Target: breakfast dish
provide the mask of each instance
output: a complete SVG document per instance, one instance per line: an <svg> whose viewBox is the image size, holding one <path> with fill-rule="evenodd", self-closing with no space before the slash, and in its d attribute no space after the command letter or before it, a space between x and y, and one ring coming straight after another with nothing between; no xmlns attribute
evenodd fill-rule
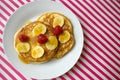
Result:
<svg viewBox="0 0 120 80"><path fill-rule="evenodd" d="M75 41L74 38L72 26L70 20L62 14L55 12L48 12L50 13L46 13L42 15L38 18L38 21L40 21L47 25L48 25L53 28L56 29L58 29L60 32L59 25L62 30L62 33L59 35L60 34L56 35L58 39L59 43L58 49L56 54L55 54L54 58L57 58L58 59L62 57L66 54L71 50L73 46Z"/></svg>
<svg viewBox="0 0 120 80"><path fill-rule="evenodd" d="M69 19L63 15L59 13L53 12L49 12L40 16L36 21L32 22L31 22L20 29L18 30L14 36L14 46L17 52L18 52L18 56L22 62L23 61L25 63L39 62L43 63L52 59L53 58L57 58L57 59L61 58L69 52L72 48L74 44L74 37L72 29L72 26Z"/></svg>
<svg viewBox="0 0 120 80"><path fill-rule="evenodd" d="M58 40L57 42L56 35L55 37L51 31L51 27L49 27L42 23L38 21L34 21L36 22L33 22L23 27L19 30L16 33L14 37L14 46L17 52L18 52L18 57L21 58L19 59L25 63L37 62L41 62L42 63L47 61L51 59L55 54L57 50ZM44 41L41 40L41 36L44 40ZM44 45L45 41L47 41L46 45L45 43ZM47 39L46 37L48 37L48 41ZM52 43L52 47L51 45Z"/></svg>

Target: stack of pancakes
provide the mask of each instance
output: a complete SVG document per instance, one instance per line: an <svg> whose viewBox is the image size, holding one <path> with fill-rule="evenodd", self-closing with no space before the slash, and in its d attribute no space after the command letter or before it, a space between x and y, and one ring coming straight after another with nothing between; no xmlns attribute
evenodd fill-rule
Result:
<svg viewBox="0 0 120 80"><path fill-rule="evenodd" d="M14 46L17 52L18 52L18 56L22 62L23 61L25 63L40 62L42 63L51 60L53 58L59 59L60 58L61 58L69 52L72 48L75 42L73 32L72 26L70 21L67 17L62 14L55 12L47 12L49 13L42 14L37 20L26 25L17 31L14 37ZM38 43L38 41L37 39L39 34L44 34L48 39L48 41L46 43L42 44ZM59 35L54 35L53 31L56 26L60 26L62 28L63 32ZM29 40L25 42L21 42L19 39L20 34L21 35L23 34L29 37Z"/></svg>

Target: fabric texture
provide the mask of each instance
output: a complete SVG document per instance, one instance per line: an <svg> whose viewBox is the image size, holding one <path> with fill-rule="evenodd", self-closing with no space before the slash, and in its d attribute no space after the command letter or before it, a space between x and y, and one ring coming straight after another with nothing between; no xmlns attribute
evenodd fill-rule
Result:
<svg viewBox="0 0 120 80"><path fill-rule="evenodd" d="M82 27L84 34L84 45L82 53L78 61L72 69L65 74L57 78L53 78L52 80L120 80L120 1L118 0L60 0L59 2L62 4L74 13L78 18ZM5 26L10 17L14 12L16 10L20 7L29 2L36 1L34 0L0 0L0 80L25 80L28 78L27 77L23 75L12 65L11 65L4 52L3 43L3 35ZM55 2L57 1L55 0L50 0ZM32 77L31 80L34 80Z"/></svg>

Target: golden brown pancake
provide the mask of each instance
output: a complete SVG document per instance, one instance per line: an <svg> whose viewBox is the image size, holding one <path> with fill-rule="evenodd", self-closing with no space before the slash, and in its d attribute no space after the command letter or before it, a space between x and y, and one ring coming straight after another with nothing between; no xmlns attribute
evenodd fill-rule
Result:
<svg viewBox="0 0 120 80"><path fill-rule="evenodd" d="M33 22L23 27L17 31L14 37L14 46L16 49L17 44L21 42L19 39L19 35L24 34L28 36L29 38L28 42L30 45L30 50L28 52L24 53L18 53L18 57L25 63L38 62L43 62L41 63L48 61L52 58L53 58L53 57L55 54L58 48L53 49L55 50L50 50L47 48L46 48L45 44L41 44L37 42L37 36L33 36L32 31L34 27L38 24L43 24L43 23L39 21L34 21L36 22ZM44 50L44 55L42 57L38 58L33 58L31 55L32 50L36 45L37 47L37 45L42 47ZM53 35L52 31L52 27L51 27L47 25L46 24L47 30L45 34L47 37L52 36Z"/></svg>
<svg viewBox="0 0 120 80"><path fill-rule="evenodd" d="M59 59L60 58L67 54L72 48L73 47L75 42L74 37L72 25L70 21L67 17L62 14L55 12L47 12L49 13L42 14L37 20L47 25L52 28L53 28L53 22L55 17L58 16L62 16L64 19L64 23L62 27L63 31L68 31L70 33L70 37L69 41L68 41L65 43L61 43L59 42L58 48L57 52L54 57L55 58Z"/></svg>

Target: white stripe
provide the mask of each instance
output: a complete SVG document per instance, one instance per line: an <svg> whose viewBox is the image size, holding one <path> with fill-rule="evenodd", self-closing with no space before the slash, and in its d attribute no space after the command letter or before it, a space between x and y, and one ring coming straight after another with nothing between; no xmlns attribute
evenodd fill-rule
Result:
<svg viewBox="0 0 120 80"><path fill-rule="evenodd" d="M112 25L107 24L104 20L104 19L99 16L99 15L94 12L92 8L87 5L82 1L80 2L89 9L92 13L93 14L102 22L107 26L109 27L109 29L113 31L116 35L120 34L110 26ZM88 2L92 2L91 1L87 1L89 4L95 8L98 12L99 13L109 22L115 27L119 27L114 23L106 16L104 15L106 14L101 13L101 12L98 8L94 6L94 4ZM85 12L85 9L84 10Z"/></svg>
<svg viewBox="0 0 120 80"><path fill-rule="evenodd" d="M108 58L103 54L99 54L104 58L110 63L113 63L110 65L113 65L118 71L119 69L119 67L115 64ZM97 49L90 41L89 44L96 52L101 53L103 53L98 49ZM95 41L92 36L91 36L88 34L86 33L88 32L84 32L89 36L90 39ZM100 59L97 58L100 56L96 57L98 60L99 62ZM119 63L119 60L116 60L117 63ZM88 40L85 39L85 41L89 42L88 41ZM96 54L92 55L95 56L96 56ZM99 46L101 45L99 44L98 44ZM112 59L114 59L113 57ZM109 66L108 64L107 66ZM96 41L96 43L97 43L97 42ZM105 49L104 50L105 52ZM106 53L107 53L107 52L106 51ZM102 61L100 61L100 62L101 62ZM113 69L113 71L114 71L114 70Z"/></svg>
<svg viewBox="0 0 120 80"><path fill-rule="evenodd" d="M79 80L79 78L71 71L68 72L74 79Z"/></svg>
<svg viewBox="0 0 120 80"><path fill-rule="evenodd" d="M11 14L13 13L5 4L1 2L1 6L4 8Z"/></svg>
<svg viewBox="0 0 120 80"><path fill-rule="evenodd" d="M81 10L83 10L96 23L106 32L111 36L111 35L114 40L116 40L119 43L119 40L114 35L110 33L111 32L106 29L105 27L103 27L103 25L100 24L94 17L92 17L92 15L90 14L82 6L79 6ZM119 51L119 47L115 43L113 43L113 41L111 41L112 40L107 37L105 34L103 35L113 46L116 46ZM93 27L96 28L97 31L99 31L101 33L100 30L97 27ZM79 5L77 3L74 4ZM91 22L88 20L88 22ZM104 21L104 20L101 20L101 21ZM117 36L119 33L117 33ZM81 13L81 14L83 14ZM94 12L93 12L94 13ZM98 16L98 15L97 15ZM95 25L94 25L95 26ZM112 43L111 42L112 42Z"/></svg>
<svg viewBox="0 0 120 80"><path fill-rule="evenodd" d="M73 67L74 70L81 76L86 80L90 80L89 79L87 76L77 69L77 67Z"/></svg>
<svg viewBox="0 0 120 80"><path fill-rule="evenodd" d="M6 4L7 2L9 6L10 5L15 11L17 9L16 6L13 5L10 1L6 1Z"/></svg>
<svg viewBox="0 0 120 80"><path fill-rule="evenodd" d="M88 74L94 79L97 80L97 77L92 73L90 72L92 71L90 71L81 64L79 63L76 64L79 66L80 66L80 68L86 72ZM85 62L85 59L81 58L82 62L86 63ZM91 64L87 64L89 68L90 65Z"/></svg>
<svg viewBox="0 0 120 80"><path fill-rule="evenodd" d="M116 4L116 5L120 7L120 1L118 0L113 0ZM120 11L120 10L119 9L119 11Z"/></svg>
<svg viewBox="0 0 120 80"><path fill-rule="evenodd" d="M3 31L4 31L3 25L2 27L0 24L0 30Z"/></svg>
<svg viewBox="0 0 120 80"><path fill-rule="evenodd" d="M97 68L92 67L94 66L90 64L85 60L84 59L84 63L97 74L103 79L106 80L105 76L102 74L97 70L95 69ZM94 64L100 66L99 64L95 62L95 60L85 53L86 54L82 54L87 57L86 58L92 62ZM84 48L90 52L92 54L93 54L89 49L89 47L88 49L85 45ZM102 69L98 67L100 70ZM95 53L94 52L94 54L95 54ZM79 65L80 65L80 64L79 63ZM96 78L96 80L97 80L97 79Z"/></svg>
<svg viewBox="0 0 120 80"><path fill-rule="evenodd" d="M4 77L8 80L12 80L11 76L10 78L8 74L1 69L0 68L0 73L1 71L2 75L4 75Z"/></svg>
<svg viewBox="0 0 120 80"><path fill-rule="evenodd" d="M113 7L114 7L115 10L119 12L120 10L120 9L115 6L111 1L107 0L106 1ZM114 2L114 1L113 0L113 2ZM119 5L120 5L120 4L119 3Z"/></svg>
<svg viewBox="0 0 120 80"><path fill-rule="evenodd" d="M23 1L26 5L26 3L30 3L26 1L28 0L24 0ZM32 0L31 1L32 3Z"/></svg>
<svg viewBox="0 0 120 80"><path fill-rule="evenodd" d="M98 41L94 39L94 37L89 34L85 31L84 30L85 35L86 33L88 37L93 41L106 53L110 53L111 52L107 52L109 51L103 47ZM101 40L98 35L95 33L93 32L95 31L93 31L87 26L86 26L91 33L92 31L92 33L96 35L94 36L97 36L100 41L103 41L101 37ZM115 58L112 54L108 54L110 57L118 63L119 63L119 60ZM103 56L105 59L110 59L108 57L102 54L99 55ZM99 50L96 51L101 53L103 53ZM93 44L89 45L92 47ZM119 56L119 54L115 54L118 56ZM110 61L111 61L112 60L107 60ZM106 45L105 42L104 44ZM113 64L115 65L114 62ZM97 48L96 47L96 49L97 49ZM112 50L112 49L111 48L111 50ZM110 63L111 63L112 62L110 62Z"/></svg>
<svg viewBox="0 0 120 80"><path fill-rule="evenodd" d="M84 11L92 20L96 23L106 32L112 36L114 40L116 40L119 44L119 40L115 37L114 36L114 35L109 32L105 27L104 28L102 24L100 24L94 17L93 18L91 14L88 14L90 13L86 11L83 7L79 5L80 7L80 9ZM109 39L109 40L107 41L114 42L110 40L112 39L110 39L106 36L106 35L103 35L108 38L105 39ZM97 31L100 31L96 26L96 29L98 29ZM118 46L116 44L110 43L112 44ZM74 4L78 5L77 3ZM90 22L89 19L88 22ZM97 13L96 15L98 16ZM94 13L93 11L92 13ZM104 21L103 19L102 21ZM95 26L95 25L94 24L94 26ZM100 33L101 33L102 32L100 32ZM117 34L118 36L118 33Z"/></svg>
<svg viewBox="0 0 120 80"><path fill-rule="evenodd" d="M115 20L115 22L119 23L119 21L109 12L97 1L94 1L102 10L114 20ZM118 16L119 16L119 15L118 14Z"/></svg>
<svg viewBox="0 0 120 80"><path fill-rule="evenodd" d="M19 1L15 0L14 1L20 8L22 5Z"/></svg>
<svg viewBox="0 0 120 80"><path fill-rule="evenodd" d="M66 74L62 75L62 78L63 76L66 80L70 80L70 79Z"/></svg>
<svg viewBox="0 0 120 80"><path fill-rule="evenodd" d="M56 77L56 80L60 80L62 79L58 77L57 79Z"/></svg>
<svg viewBox="0 0 120 80"><path fill-rule="evenodd" d="M4 25L6 25L7 22L0 17L1 21ZM5 27L5 26L4 26L4 27Z"/></svg>
<svg viewBox="0 0 120 80"><path fill-rule="evenodd" d="M4 11L1 11L1 14L6 18L7 18L8 21L9 17Z"/></svg>
<svg viewBox="0 0 120 80"><path fill-rule="evenodd" d="M11 68L2 61L1 60L1 64L13 75L16 79L21 80L22 80Z"/></svg>
<svg viewBox="0 0 120 80"><path fill-rule="evenodd" d="M89 56L85 56L93 63L101 70L108 76L111 78L114 78L110 73L103 68L104 67L99 64L93 59ZM90 54L94 54L94 56L95 58L103 64L105 65L103 60L97 56L95 56L95 53L92 51L86 46L85 47L89 52ZM88 64L87 62L86 64ZM107 67L107 66L106 65L106 67ZM109 68L108 67L108 69L109 69ZM93 70L94 70L94 69L93 68ZM113 72L113 71L112 70L112 72ZM99 73L99 75L100 75L100 74ZM103 74L102 73L102 75L103 75ZM103 76L102 77L103 79ZM105 78L105 80L106 80L106 79Z"/></svg>
<svg viewBox="0 0 120 80"><path fill-rule="evenodd" d="M68 2L68 5L69 3L72 9L74 9L78 14L79 12L81 16L82 17L88 22L90 22L89 23L92 27L93 25L95 29L108 40L111 44L113 44L117 46L118 45L114 44L112 40L108 38L105 34L103 35L103 32L98 29L94 24L89 21L89 18L88 20L86 16L83 16L85 15L81 13L73 6ZM92 30L91 32L94 32L93 34L96 34L96 36L99 40L100 37L101 42L102 40L104 44L105 43L108 48L110 47L110 49L112 49L114 48L111 48L111 46L109 46L110 45L106 43L101 37ZM115 52L118 56L118 53L114 50L112 51ZM92 17L88 14L90 13L86 13L90 16L89 17ZM119 40L116 41L119 43ZM99 23L98 21L97 23ZM81 7L82 7L82 6L81 5ZM94 19L94 18L93 17L93 19ZM81 20L81 22L82 22L82 21ZM88 26L88 28L89 28L89 27ZM102 46L102 48L103 48L103 47ZM119 50L119 49L118 48L118 50Z"/></svg>
<svg viewBox="0 0 120 80"><path fill-rule="evenodd" d="M118 17L120 17L118 16L120 15L115 12L113 12L113 9L109 6L106 4L107 3L101 0L100 3L101 1L103 5L104 4L112 13ZM105 9L104 8L104 10L105 10Z"/></svg>

